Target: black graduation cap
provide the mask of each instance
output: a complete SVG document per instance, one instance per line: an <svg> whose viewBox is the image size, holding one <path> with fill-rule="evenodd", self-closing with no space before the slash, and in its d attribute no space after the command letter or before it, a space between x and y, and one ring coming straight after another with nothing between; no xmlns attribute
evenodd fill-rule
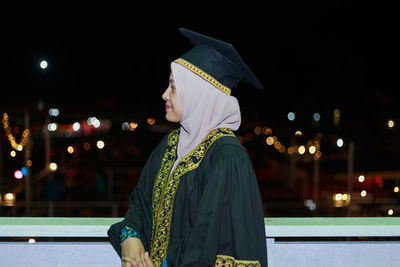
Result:
<svg viewBox="0 0 400 267"><path fill-rule="evenodd" d="M263 89L263 87L233 46L232 44L212 38L208 36L183 28L179 28L180 32L188 39L193 46L193 48L178 59L174 61L179 63L207 80L213 84L219 89L229 94L231 88L236 88L240 81L250 84L260 89Z"/></svg>

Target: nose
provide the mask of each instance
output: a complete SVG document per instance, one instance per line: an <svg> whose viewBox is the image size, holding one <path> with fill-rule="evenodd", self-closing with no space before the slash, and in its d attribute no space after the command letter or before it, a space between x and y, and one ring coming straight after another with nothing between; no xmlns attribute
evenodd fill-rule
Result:
<svg viewBox="0 0 400 267"><path fill-rule="evenodd" d="M168 87L164 92L162 95L162 99L165 101L170 99L170 87Z"/></svg>

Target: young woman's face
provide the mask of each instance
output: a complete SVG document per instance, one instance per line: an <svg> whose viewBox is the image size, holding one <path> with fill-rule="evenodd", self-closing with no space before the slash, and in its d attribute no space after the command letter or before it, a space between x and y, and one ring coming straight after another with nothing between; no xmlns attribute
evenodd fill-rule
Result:
<svg viewBox="0 0 400 267"><path fill-rule="evenodd" d="M172 75L172 71L169 78L169 85L168 87L162 95L162 98L165 102L166 115L166 119L171 122L180 122L182 118L182 112L178 102L178 97L176 91L173 74Z"/></svg>

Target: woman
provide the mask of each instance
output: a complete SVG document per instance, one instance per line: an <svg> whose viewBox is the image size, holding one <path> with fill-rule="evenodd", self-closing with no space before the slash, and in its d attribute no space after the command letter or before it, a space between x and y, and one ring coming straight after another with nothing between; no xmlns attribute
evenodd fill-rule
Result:
<svg viewBox="0 0 400 267"><path fill-rule="evenodd" d="M236 86L238 82L244 81L261 88L261 85L231 45L227 43L181 28L180 30L195 47L172 63L168 89L161 95L166 105L166 120L180 123L180 128L165 136L152 153L145 165L138 183L130 197L131 205L125 218L122 222L112 225L109 230L110 241L122 259L124 266L266 266L266 246L262 206L258 186L251 163L245 149L239 143L233 132L239 128L241 120L239 103L230 93L230 89Z"/></svg>

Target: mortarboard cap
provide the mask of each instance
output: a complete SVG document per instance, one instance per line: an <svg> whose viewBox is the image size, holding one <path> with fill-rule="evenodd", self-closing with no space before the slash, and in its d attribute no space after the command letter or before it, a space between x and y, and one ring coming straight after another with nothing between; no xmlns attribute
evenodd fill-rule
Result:
<svg viewBox="0 0 400 267"><path fill-rule="evenodd" d="M263 89L263 87L233 46L232 44L209 37L205 35L194 32L184 28L179 28L180 32L188 39L193 46L193 48L173 62L179 63L200 76L209 82L225 93L230 94L231 88L235 88L240 81L250 84L260 89Z"/></svg>

